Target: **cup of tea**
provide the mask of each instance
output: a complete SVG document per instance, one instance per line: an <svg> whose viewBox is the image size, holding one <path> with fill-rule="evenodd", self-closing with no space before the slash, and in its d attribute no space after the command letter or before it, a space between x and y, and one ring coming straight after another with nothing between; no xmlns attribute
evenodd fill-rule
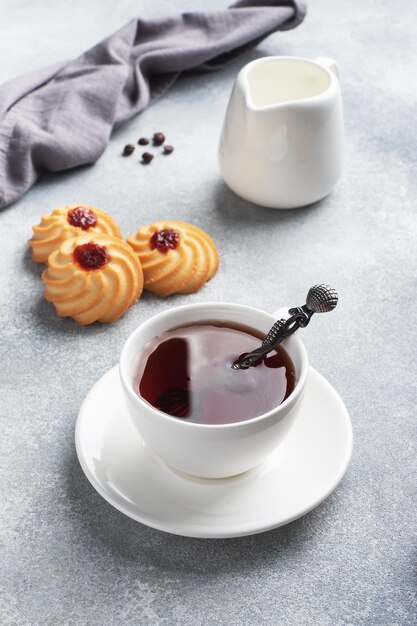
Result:
<svg viewBox="0 0 417 626"><path fill-rule="evenodd" d="M313 61L305 58L272 56L254 60L242 68L237 77L230 99L222 129L219 152L220 171L226 184L237 194L250 202L277 209L289 209L313 203L325 197L333 188L341 175L343 167L344 141L341 95L337 62L325 57L320 57Z"/></svg>
<svg viewBox="0 0 417 626"><path fill-rule="evenodd" d="M257 347L276 320L274 315L252 307L226 303L201 303L177 307L154 316L135 329L124 344L120 359L120 374L123 391L129 413L143 440L157 456L174 469L202 478L224 478L242 473L258 465L283 442L299 413L308 371L308 356L298 335L291 335L272 353L256 366L243 370L236 370L231 367L239 356Z"/></svg>

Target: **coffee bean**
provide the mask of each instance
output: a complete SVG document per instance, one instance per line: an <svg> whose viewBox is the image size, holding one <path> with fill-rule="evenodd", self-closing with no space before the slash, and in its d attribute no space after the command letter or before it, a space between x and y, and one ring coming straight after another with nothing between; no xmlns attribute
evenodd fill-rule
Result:
<svg viewBox="0 0 417 626"><path fill-rule="evenodd" d="M147 138L143 137L142 137L138 140L138 144L141 145L147 145L149 144L149 140Z"/></svg>
<svg viewBox="0 0 417 626"><path fill-rule="evenodd" d="M168 155L169 154L170 154L174 151L174 147L172 145L166 144L164 147L164 153Z"/></svg>
<svg viewBox="0 0 417 626"><path fill-rule="evenodd" d="M133 153L135 149L134 145L130 144L126 144L123 151L123 156L129 156Z"/></svg>
<svg viewBox="0 0 417 626"><path fill-rule="evenodd" d="M142 154L142 161L144 164L148 164L153 160L154 156L154 155L148 152L146 152Z"/></svg>
<svg viewBox="0 0 417 626"><path fill-rule="evenodd" d="M153 136L153 141L154 145L159 146L163 144L165 140L165 136L164 134L160 132L156 132Z"/></svg>

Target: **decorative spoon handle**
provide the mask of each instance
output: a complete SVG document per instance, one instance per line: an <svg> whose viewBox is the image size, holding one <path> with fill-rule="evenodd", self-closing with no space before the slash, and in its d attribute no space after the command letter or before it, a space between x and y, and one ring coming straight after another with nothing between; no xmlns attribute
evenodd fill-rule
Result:
<svg viewBox="0 0 417 626"><path fill-rule="evenodd" d="M256 366L266 354L275 349L282 341L285 338L300 328L306 327L314 313L320 313L332 311L336 307L338 300L338 295L335 289L325 284L312 286L307 295L306 304L300 307L291 308L288 312L289 316L287 319L283 318L279 319L272 327L268 333L261 346L255 350L244 354L236 360L232 366L233 369L246 369L252 366Z"/></svg>

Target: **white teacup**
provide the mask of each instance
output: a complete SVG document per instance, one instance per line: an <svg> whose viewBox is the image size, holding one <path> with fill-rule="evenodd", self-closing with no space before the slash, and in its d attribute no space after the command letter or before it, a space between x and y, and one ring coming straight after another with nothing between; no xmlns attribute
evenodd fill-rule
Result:
<svg viewBox="0 0 417 626"><path fill-rule="evenodd" d="M342 173L343 165L344 142L341 97L337 63L322 56L314 61L296 57L265 57L253 61L242 68L237 77L228 107L221 136L219 155L220 170L227 185L236 193L248 201L271 208L284 209L299 207L318 201L331 191Z"/></svg>
<svg viewBox="0 0 417 626"><path fill-rule="evenodd" d="M225 303L202 303L182 306L160 313L141 324L129 337L123 347L120 360L120 374L124 393L130 415L143 440L168 465L185 473L204 478L224 478L242 473L258 465L284 440L298 414L307 376L308 366L307 353L300 339L295 334L284 340L283 345L294 363L296 374L296 386L290 396L281 404L269 412L249 420L218 425L192 423L170 416L155 409L138 395L134 388L140 355L145 344L162 333L173 328L198 322L214 320L241 324L265 333L270 329L276 320L275 316L251 307Z"/></svg>

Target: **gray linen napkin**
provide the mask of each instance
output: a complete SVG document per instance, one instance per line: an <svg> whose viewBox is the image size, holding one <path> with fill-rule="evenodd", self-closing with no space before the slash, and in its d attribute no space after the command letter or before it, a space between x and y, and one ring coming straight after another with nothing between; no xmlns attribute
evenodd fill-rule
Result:
<svg viewBox="0 0 417 626"><path fill-rule="evenodd" d="M208 12L195 12L149 20L134 19L119 30L74 60L49 67L12 80L0 87L0 208L7 206L22 196L45 171L57 171L95 162L106 148L113 128L143 110L170 87L184 71L194 69L205 71L217 69L248 48L255 45L272 32L296 27L305 17L305 4L299 0L241 0L225 10Z"/></svg>

